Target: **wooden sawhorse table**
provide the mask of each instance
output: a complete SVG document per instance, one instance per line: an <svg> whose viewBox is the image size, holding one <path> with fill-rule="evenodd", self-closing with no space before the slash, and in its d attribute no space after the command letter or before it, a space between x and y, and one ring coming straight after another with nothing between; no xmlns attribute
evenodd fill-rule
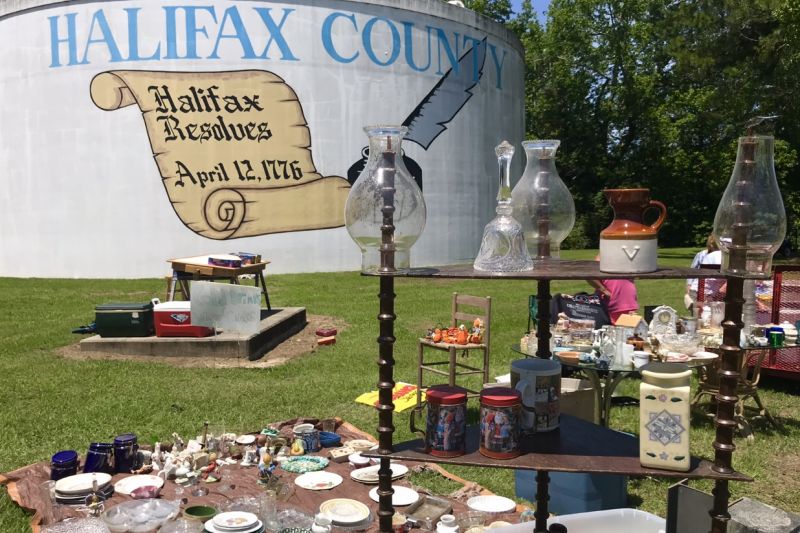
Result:
<svg viewBox="0 0 800 533"><path fill-rule="evenodd" d="M226 280L234 284L239 284L239 276L247 274L254 274L255 286L261 287L268 310L272 310L263 274L269 261L261 262L234 268L217 266L208 264L208 256L197 256L195 257L172 259L168 260L173 271L168 292L168 300L173 301L177 285L186 299L190 299L190 292L189 281L196 280L205 281Z"/></svg>

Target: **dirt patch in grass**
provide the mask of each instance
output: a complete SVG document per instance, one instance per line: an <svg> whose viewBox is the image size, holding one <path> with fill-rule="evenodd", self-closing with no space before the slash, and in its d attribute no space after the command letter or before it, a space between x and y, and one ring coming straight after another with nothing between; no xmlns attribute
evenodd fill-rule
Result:
<svg viewBox="0 0 800 533"><path fill-rule="evenodd" d="M795 494L800 493L800 479L797 475L800 470L800 453L790 453L785 455L781 454L773 460L770 474L773 478L775 487L780 487L780 492L784 494Z"/></svg>
<svg viewBox="0 0 800 533"><path fill-rule="evenodd" d="M295 358L321 350L326 350L327 346L318 346L315 331L322 325L333 326L340 332L347 328L348 324L344 320L334 317L319 315L307 315L307 326L302 330L265 354L259 360L251 361L246 358L198 357L165 357L142 355L124 355L113 353L92 351L88 352L82 352L79 343L72 344L59 349L55 352L64 358L78 360L121 360L162 363L178 367L221 368L268 368L283 364Z"/></svg>

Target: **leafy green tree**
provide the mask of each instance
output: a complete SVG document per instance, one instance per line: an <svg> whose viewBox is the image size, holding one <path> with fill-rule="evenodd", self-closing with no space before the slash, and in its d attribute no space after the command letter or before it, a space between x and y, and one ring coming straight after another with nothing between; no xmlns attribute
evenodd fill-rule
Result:
<svg viewBox="0 0 800 533"><path fill-rule="evenodd" d="M466 7L484 15L499 22L505 22L510 20L513 12L510 0L463 0Z"/></svg>
<svg viewBox="0 0 800 533"><path fill-rule="evenodd" d="M797 220L800 213L800 100L795 95L800 72L800 3L795 0L675 0L552 0L544 28L538 23L529 1L506 25L518 34L525 48L526 78L526 127L529 138L558 138L563 142L558 161L560 172L575 197L578 214L576 227L566 244L576 246L596 245L600 230L612 219L601 192L602 188L640 186L651 188L653 197L667 201L669 210L668 222L659 235L663 245L701 244L712 227L715 210L734 165L737 138L745 133L745 124L755 116L777 115L772 125L776 139L776 167L785 202L794 248L800 245Z"/></svg>

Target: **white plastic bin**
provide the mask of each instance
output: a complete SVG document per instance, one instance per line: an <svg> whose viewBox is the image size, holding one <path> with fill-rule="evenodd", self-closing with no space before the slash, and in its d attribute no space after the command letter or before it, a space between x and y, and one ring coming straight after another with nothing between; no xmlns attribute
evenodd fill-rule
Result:
<svg viewBox="0 0 800 533"><path fill-rule="evenodd" d="M624 508L628 504L627 491L627 476L609 474L550 472L548 511L560 515L568 515L620 508ZM528 470L515 470L515 480L516 496L535 503L536 485L536 471Z"/></svg>
<svg viewBox="0 0 800 533"><path fill-rule="evenodd" d="M559 522L568 528L569 533L666 533L666 520L655 515L637 509L613 509L607 510L573 514L554 517L548 521L548 525ZM500 528L488 529L493 533L530 533L532 529L532 523L528 522Z"/></svg>

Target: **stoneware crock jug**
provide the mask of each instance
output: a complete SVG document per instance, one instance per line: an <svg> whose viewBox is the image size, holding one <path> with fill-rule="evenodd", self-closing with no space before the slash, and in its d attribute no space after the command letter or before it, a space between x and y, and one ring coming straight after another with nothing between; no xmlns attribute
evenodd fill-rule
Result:
<svg viewBox="0 0 800 533"><path fill-rule="evenodd" d="M612 273L641 273L657 271L657 233L666 219L666 208L663 203L650 199L650 189L640 188L636 189L607 189L603 191L614 211L614 221L600 233L600 271ZM657 220L651 225L645 224L643 220L645 212L652 208L658 209L660 213Z"/></svg>

